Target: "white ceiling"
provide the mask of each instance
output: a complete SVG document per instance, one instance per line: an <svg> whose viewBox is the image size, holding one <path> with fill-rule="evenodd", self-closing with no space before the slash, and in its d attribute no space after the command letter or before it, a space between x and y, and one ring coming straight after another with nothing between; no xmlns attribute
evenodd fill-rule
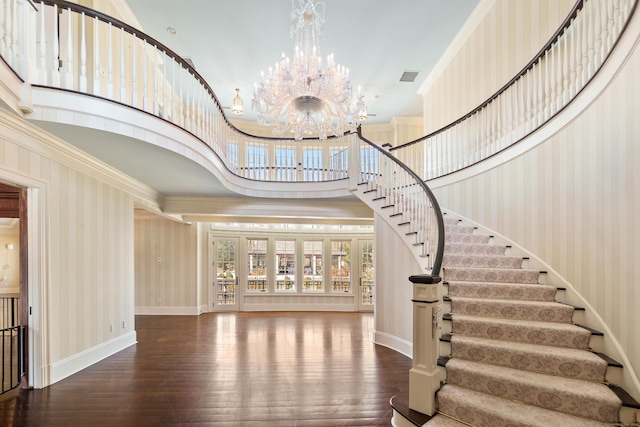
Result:
<svg viewBox="0 0 640 427"><path fill-rule="evenodd" d="M422 101L417 92L420 86L479 2L478 0L327 0L326 5L326 22L322 49L323 55L334 53L337 62L349 67L354 91L361 86L365 94L369 112L377 116L370 118L368 123L388 123L393 116L422 116ZM236 87L240 88L245 108L244 119L254 120L255 116L251 110L251 100L254 83L259 79L261 69L267 71L284 53L291 57L294 42L290 37L291 0L126 0L145 32L168 47L180 56L191 59L196 69L210 85L224 106L230 106ZM404 71L419 71L418 76L414 83L399 82ZM170 27L176 30L174 36L166 30Z"/></svg>

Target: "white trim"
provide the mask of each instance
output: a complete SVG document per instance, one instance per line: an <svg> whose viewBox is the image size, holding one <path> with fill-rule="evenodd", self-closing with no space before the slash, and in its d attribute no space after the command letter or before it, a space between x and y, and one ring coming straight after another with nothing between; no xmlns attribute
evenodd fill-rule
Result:
<svg viewBox="0 0 640 427"><path fill-rule="evenodd" d="M356 312L358 311L354 304L329 304L325 303L315 304L307 304L303 303L295 304L247 304L245 301L242 312L261 311L284 311L307 312Z"/></svg>
<svg viewBox="0 0 640 427"><path fill-rule="evenodd" d="M135 315L198 315L202 313L202 310L200 306L135 306Z"/></svg>
<svg viewBox="0 0 640 427"><path fill-rule="evenodd" d="M374 343L380 345L387 347L400 353L412 359L413 351L413 347L412 343L408 341L403 339L383 332L374 331Z"/></svg>
<svg viewBox="0 0 640 427"><path fill-rule="evenodd" d="M460 49L489 11L495 4L496 0L481 0L459 31L443 54L418 89L417 94L424 96L431 88L441 75L446 67L452 60Z"/></svg>
<svg viewBox="0 0 640 427"><path fill-rule="evenodd" d="M136 332L133 331L105 342L55 363L50 367L51 375L51 384L55 383L96 363L137 343Z"/></svg>

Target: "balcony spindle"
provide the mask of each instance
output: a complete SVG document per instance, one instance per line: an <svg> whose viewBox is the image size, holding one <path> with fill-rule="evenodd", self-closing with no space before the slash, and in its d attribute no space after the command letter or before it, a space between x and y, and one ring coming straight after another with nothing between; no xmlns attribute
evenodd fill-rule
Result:
<svg viewBox="0 0 640 427"><path fill-rule="evenodd" d="M123 104L127 102L127 84L125 80L125 65L124 67L125 61L124 32L124 28L120 28L120 100Z"/></svg>
<svg viewBox="0 0 640 427"><path fill-rule="evenodd" d="M4 28L2 40L3 42L2 53L9 66L13 66L13 62L12 39L12 28L13 18L11 6L12 0L8 1L5 1L4 5L5 9L4 18Z"/></svg>
<svg viewBox="0 0 640 427"><path fill-rule="evenodd" d="M57 5L54 5L53 12L53 17L52 34L51 40L53 40L52 47L52 58L50 62L52 64L51 79L51 85L54 87L60 87L60 69L59 46L59 39L58 35L59 29L58 27L59 23L59 18Z"/></svg>
<svg viewBox="0 0 640 427"><path fill-rule="evenodd" d="M100 22L97 17L94 17L93 34L94 41L93 46L93 65L94 71L93 90L93 94L97 96L101 96L101 84L100 55L101 53L100 48L99 38L100 30L99 32Z"/></svg>
<svg viewBox="0 0 640 427"><path fill-rule="evenodd" d="M131 54L132 60L132 105L134 108L138 108L137 75L137 65L138 59L136 50L137 42L138 42L135 32L132 36L132 56Z"/></svg>
<svg viewBox="0 0 640 427"><path fill-rule="evenodd" d="M61 66L65 71L65 83L64 87L67 89L72 90L74 89L74 82L73 45L71 16L71 11L69 7L67 10L67 19L66 25L67 29L66 44L66 61L62 62Z"/></svg>
<svg viewBox="0 0 640 427"><path fill-rule="evenodd" d="M81 22L80 49L80 69L79 86L79 90L84 93L87 93L87 55L86 38L85 15L83 11L80 16Z"/></svg>
<svg viewBox="0 0 640 427"><path fill-rule="evenodd" d="M108 81L107 82L107 98L112 101L114 96L113 77L113 31L112 24L113 23L109 22L108 27L108 33L107 70Z"/></svg>
<svg viewBox="0 0 640 427"><path fill-rule="evenodd" d="M38 35L38 58L37 62L38 74L38 83L42 85L47 85L48 81L47 80L46 66L47 62L46 51L47 44L46 40L45 23L45 8L43 3L41 1L37 16L37 20L39 28ZM0 27L0 43L2 38L2 30ZM2 19L0 19L0 25L2 25Z"/></svg>

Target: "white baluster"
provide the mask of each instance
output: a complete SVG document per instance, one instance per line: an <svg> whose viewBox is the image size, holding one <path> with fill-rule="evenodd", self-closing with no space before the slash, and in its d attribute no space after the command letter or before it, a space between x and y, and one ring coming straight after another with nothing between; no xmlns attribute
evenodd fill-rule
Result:
<svg viewBox="0 0 640 427"><path fill-rule="evenodd" d="M18 72L24 71L19 69L19 58L21 53L18 47L18 41L19 37L18 32L18 13L17 0L11 0L13 7L13 12L11 18L11 27L12 31L11 40L11 52L13 56L12 61L14 66L18 65Z"/></svg>
<svg viewBox="0 0 640 427"><path fill-rule="evenodd" d="M53 40L52 58L51 62L52 66L51 81L51 85L54 87L60 87L60 70L59 47L59 39L58 35L59 29L59 17L57 5L54 5L53 12L53 16L52 35L51 40Z"/></svg>
<svg viewBox="0 0 640 427"><path fill-rule="evenodd" d="M184 106L184 97L183 84L185 76L185 70L182 66L182 64L179 64L179 93L178 100L179 104L178 107L179 125L183 127L185 126L185 120L184 113L185 115Z"/></svg>
<svg viewBox="0 0 640 427"><path fill-rule="evenodd" d="M166 99L167 91L167 83L166 66L167 58L166 51L163 50L163 64L162 87L162 104L163 112L162 117L166 119L167 117L168 111Z"/></svg>
<svg viewBox="0 0 640 427"><path fill-rule="evenodd" d="M99 30L100 22L97 17L94 18L93 35L94 39L93 48L93 67L94 71L93 90L93 94L99 96L101 95L101 86L100 53L101 55L100 49L99 36L100 32Z"/></svg>
<svg viewBox="0 0 640 427"><path fill-rule="evenodd" d="M127 103L126 91L127 87L126 88L125 73L125 67L126 57L125 52L124 33L124 29L120 27L120 102Z"/></svg>
<svg viewBox="0 0 640 427"><path fill-rule="evenodd" d="M84 93L88 92L87 91L87 69L86 65L87 51L86 47L85 16L83 11L80 16L81 22L81 33L80 60L80 71L79 90Z"/></svg>
<svg viewBox="0 0 640 427"><path fill-rule="evenodd" d="M11 66L13 65L13 53L11 49L12 45L12 15L11 4L14 0L5 1L4 25L3 44L3 56L8 65Z"/></svg>
<svg viewBox="0 0 640 427"><path fill-rule="evenodd" d="M565 34L563 42L564 44L563 69L563 96L562 105L565 107L573 96L572 86L576 75L575 72L575 45L574 47L575 39L575 23L575 18Z"/></svg>
<svg viewBox="0 0 640 427"><path fill-rule="evenodd" d="M107 99L113 100L114 98L113 77L113 31L112 22L109 22L108 27L108 41L107 64L107 77L108 75L107 84L108 89L107 94Z"/></svg>
<svg viewBox="0 0 640 427"><path fill-rule="evenodd" d="M135 108L139 107L138 106L137 83L137 66L138 58L136 54L136 46L138 41L135 33L133 33L131 37L132 37L132 56L131 54L132 62L132 101L131 105Z"/></svg>
<svg viewBox="0 0 640 427"><path fill-rule="evenodd" d="M74 89L74 83L73 46L73 42L71 28L71 11L69 7L67 10L67 24L66 57L66 61L62 63L62 68L66 70L65 75L65 89Z"/></svg>
<svg viewBox="0 0 640 427"><path fill-rule="evenodd" d="M5 2L4 7L0 7L0 56L6 57L5 35L6 29L5 30L6 23L5 25L5 20L9 19L7 9L9 6L8 2Z"/></svg>
<svg viewBox="0 0 640 427"><path fill-rule="evenodd" d="M159 116L158 93L158 69L157 58L158 54L157 50L157 46L154 46L153 57L153 67L154 71L153 76L153 84L154 92L153 99L154 111L153 109L154 114Z"/></svg>
<svg viewBox="0 0 640 427"><path fill-rule="evenodd" d="M171 74L171 118L172 122L177 124L179 122L176 118L175 111L176 94L175 77L175 69L176 59L172 57Z"/></svg>
<svg viewBox="0 0 640 427"><path fill-rule="evenodd" d="M143 52L142 56L143 64L142 62L143 67L143 71L142 75L143 81L143 105L142 107L144 111L149 112L148 89L148 79L147 64L148 60L146 51L147 49L147 42L145 38L143 41Z"/></svg>
<svg viewBox="0 0 640 427"><path fill-rule="evenodd" d="M39 76L38 80L41 85L47 85L47 72L46 45L45 18L45 7L43 2L41 0L40 4L40 8L38 13L39 27L39 50L38 48L39 55L38 64Z"/></svg>

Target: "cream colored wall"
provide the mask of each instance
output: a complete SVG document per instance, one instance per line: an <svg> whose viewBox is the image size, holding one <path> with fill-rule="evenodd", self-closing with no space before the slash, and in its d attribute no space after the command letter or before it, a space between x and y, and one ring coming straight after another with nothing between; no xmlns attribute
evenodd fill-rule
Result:
<svg viewBox="0 0 640 427"><path fill-rule="evenodd" d="M7 110L0 109L0 181L30 188L29 213L40 218L38 222L29 224L29 290L33 312L29 325L30 335L39 339L30 349L33 360L31 379L37 377L36 386L46 386L98 360L135 342L133 291L133 197L126 190L125 177L75 150L68 145L33 126Z"/></svg>
<svg viewBox="0 0 640 427"><path fill-rule="evenodd" d="M374 223L375 231L376 265L375 316L375 342L392 348L410 357L412 356L413 326L412 285L408 278L411 274L418 274L422 271L410 249L406 244L388 224L379 216L375 215Z"/></svg>
<svg viewBox="0 0 640 427"><path fill-rule="evenodd" d="M421 88L420 92L424 98L424 108L425 132L430 133L456 120L480 105L520 71L543 46L563 21L575 3L575 0L530 0L524 1L502 0L484 0L476 10L479 16L473 16L446 53Z"/></svg>
<svg viewBox="0 0 640 427"><path fill-rule="evenodd" d="M640 162L640 79L640 49L636 46L633 55L604 93L567 127L540 145L510 162L479 175L445 187L435 189L435 193L443 207L467 217L510 238L545 261L577 290L604 321L633 366L625 366L640 376L640 341L637 327L640 323L640 274L635 260L640 251L640 174L637 169Z"/></svg>
<svg viewBox="0 0 640 427"><path fill-rule="evenodd" d="M137 314L198 314L198 269L197 224L186 224L170 220L154 215L136 215L135 226L135 304Z"/></svg>

